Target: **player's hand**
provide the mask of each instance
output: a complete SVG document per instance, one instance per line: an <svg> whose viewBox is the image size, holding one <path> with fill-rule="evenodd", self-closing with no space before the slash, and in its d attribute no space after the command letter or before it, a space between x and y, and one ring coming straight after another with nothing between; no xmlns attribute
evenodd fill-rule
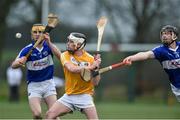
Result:
<svg viewBox="0 0 180 120"><path fill-rule="evenodd" d="M18 58L17 61L19 65L24 66L25 62L26 64L27 58L28 57L23 56L25 57Z"/></svg>
<svg viewBox="0 0 180 120"><path fill-rule="evenodd" d="M94 60L101 59L101 55L99 54L95 54L94 56Z"/></svg>
<svg viewBox="0 0 180 120"><path fill-rule="evenodd" d="M94 70L99 68L101 63L101 55L100 54L96 54L94 57L94 61L95 60L91 66L91 70Z"/></svg>
<svg viewBox="0 0 180 120"><path fill-rule="evenodd" d="M128 56L130 57L126 57L123 61L126 65L131 65L132 63L132 56Z"/></svg>
<svg viewBox="0 0 180 120"><path fill-rule="evenodd" d="M48 43L51 42L50 38L49 33L45 33L44 36L44 41L45 39Z"/></svg>

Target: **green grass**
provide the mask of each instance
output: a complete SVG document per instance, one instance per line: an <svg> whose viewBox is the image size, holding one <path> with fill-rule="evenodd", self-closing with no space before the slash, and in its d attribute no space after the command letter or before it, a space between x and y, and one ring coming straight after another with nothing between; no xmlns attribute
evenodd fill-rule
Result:
<svg viewBox="0 0 180 120"><path fill-rule="evenodd" d="M131 104L127 103L97 103L96 105L100 120L101 119L176 119L180 118L180 105L178 104L172 106L168 106L163 104L158 104L132 103ZM18 119L22 119L31 118L31 112L30 110L27 102L11 103L3 101L4 102L0 102L0 119L7 119L5 118L11 119L13 118ZM72 114L68 114L62 117L64 119L82 119L86 117L78 111ZM44 116L46 109L44 105L43 108L43 116Z"/></svg>

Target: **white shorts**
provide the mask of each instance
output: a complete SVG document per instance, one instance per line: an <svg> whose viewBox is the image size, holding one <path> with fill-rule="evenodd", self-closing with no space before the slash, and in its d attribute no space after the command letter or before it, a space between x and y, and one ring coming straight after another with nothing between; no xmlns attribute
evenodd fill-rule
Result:
<svg viewBox="0 0 180 120"><path fill-rule="evenodd" d="M171 84L171 87L172 91L175 95L178 101L179 103L180 101L180 89L176 88L175 86Z"/></svg>
<svg viewBox="0 0 180 120"><path fill-rule="evenodd" d="M51 78L50 80L46 80L41 82L30 82L28 85L27 92L28 90L28 98L37 97L41 98L45 98L51 95L55 95L57 94L56 91L55 84Z"/></svg>
<svg viewBox="0 0 180 120"><path fill-rule="evenodd" d="M84 94L70 95L64 94L59 100L58 98L58 102L62 103L63 104L69 108L73 111L75 110L79 110L80 111L84 108L94 107L93 97L92 96L88 94Z"/></svg>

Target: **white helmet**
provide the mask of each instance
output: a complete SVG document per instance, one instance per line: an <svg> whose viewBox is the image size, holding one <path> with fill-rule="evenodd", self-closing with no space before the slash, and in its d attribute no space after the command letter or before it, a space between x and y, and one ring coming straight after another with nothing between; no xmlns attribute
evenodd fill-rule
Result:
<svg viewBox="0 0 180 120"><path fill-rule="evenodd" d="M74 43L77 48L77 44L80 43L81 44L80 47L79 47L75 50L71 51L73 50L67 50L72 53L73 53L78 50L80 50L84 48L86 44L86 36L84 34L75 32L74 32L70 33L70 34L67 38L68 42L70 40L74 42Z"/></svg>

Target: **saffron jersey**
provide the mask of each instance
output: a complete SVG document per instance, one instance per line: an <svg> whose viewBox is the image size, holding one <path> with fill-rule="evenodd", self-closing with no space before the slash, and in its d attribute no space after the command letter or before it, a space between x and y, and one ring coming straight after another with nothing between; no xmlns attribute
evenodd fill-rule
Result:
<svg viewBox="0 0 180 120"><path fill-rule="evenodd" d="M91 81L85 82L87 81L82 80L81 75L80 77L80 73L73 73L67 70L64 66L66 63L71 63L75 65L76 66L87 66L91 65L94 61L94 57L85 51L83 51L83 55L79 57L80 56L73 55L71 54L67 51L65 51L65 52L61 54L61 62L64 68L65 82L65 90L66 94L70 95L71 94L91 94L91 96L94 92L94 87Z"/></svg>
<svg viewBox="0 0 180 120"><path fill-rule="evenodd" d="M167 46L163 45L157 47L152 50L154 54L156 59L160 62L163 68L168 75L169 77L169 79L172 85L173 85L177 88L180 88L180 49L179 45L180 47L180 42L176 42L177 46L175 49L172 49Z"/></svg>

